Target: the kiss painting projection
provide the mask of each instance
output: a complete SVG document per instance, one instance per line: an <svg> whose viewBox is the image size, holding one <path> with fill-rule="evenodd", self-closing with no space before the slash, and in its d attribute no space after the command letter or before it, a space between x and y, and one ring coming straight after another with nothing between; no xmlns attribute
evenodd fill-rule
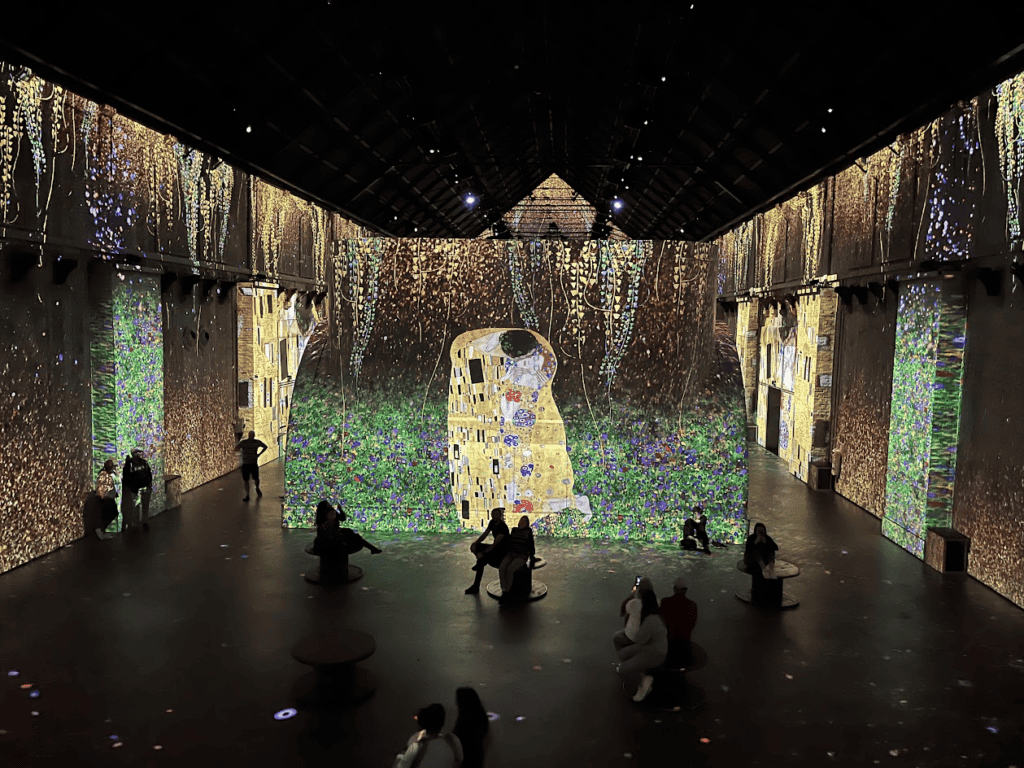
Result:
<svg viewBox="0 0 1024 768"><path fill-rule="evenodd" d="M548 341L526 329L488 329L462 333L452 344L449 398L449 465L454 501L467 525L485 527L492 508L503 507L517 520L525 514L531 522L550 513L590 506L587 498L575 499L573 495L573 471L566 448L566 432L550 389L558 364Z"/></svg>
<svg viewBox="0 0 1024 768"><path fill-rule="evenodd" d="M681 242L624 241L408 240L371 238L347 241L333 256L332 323L318 328L309 342L296 378L287 440L284 527L312 527L314 506L323 497L343 507L357 527L375 531L452 532L481 530L492 507L504 507L509 517L526 514L538 534L678 542L686 518L698 506L707 513L709 535L723 541L736 541L747 532L746 424L738 356L726 325L715 321L714 272L717 260L710 246Z"/></svg>

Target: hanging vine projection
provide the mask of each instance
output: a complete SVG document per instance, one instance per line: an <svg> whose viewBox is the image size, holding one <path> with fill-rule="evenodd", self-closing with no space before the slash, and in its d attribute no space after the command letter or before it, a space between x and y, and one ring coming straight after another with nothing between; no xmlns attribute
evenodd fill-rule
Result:
<svg viewBox="0 0 1024 768"><path fill-rule="evenodd" d="M599 261L598 270L601 277L601 296L606 332L605 357L601 365L601 374L605 379L606 389L610 389L615 374L632 338L639 298L639 288L645 266L653 248L653 241L599 241Z"/></svg>
<svg viewBox="0 0 1024 768"><path fill-rule="evenodd" d="M378 237L347 241L346 265L352 293L351 297L340 296L352 304L353 339L350 360L350 368L352 375L357 383L362 366L363 359L373 331L380 292L380 269L383 258L384 240Z"/></svg>
<svg viewBox="0 0 1024 768"><path fill-rule="evenodd" d="M1021 180L1024 176L1024 72L996 86L995 91L997 106L995 121L995 130L998 146L1000 170L1006 196L1007 212L1006 231L1011 241L1019 240L1021 236L1020 207L1020 190Z"/></svg>
<svg viewBox="0 0 1024 768"><path fill-rule="evenodd" d="M800 210L803 234L803 278L808 281L817 277L825 218L825 184L819 184L800 195L802 204Z"/></svg>
<svg viewBox="0 0 1024 768"><path fill-rule="evenodd" d="M523 264L524 260L527 266L532 266L535 258L536 249L542 245L537 242L526 243L521 246L519 240L509 238L506 242L506 250L515 305L519 311L523 326L535 330L539 330L539 322L534 305L533 298L524 275ZM520 251L525 248L527 252L525 260Z"/></svg>
<svg viewBox="0 0 1024 768"><path fill-rule="evenodd" d="M968 258L971 249L976 203L969 171L976 152L980 152L980 145L977 98L968 103L963 103L932 125L932 153L933 163L928 201L929 220L925 240L926 252L930 258L945 260Z"/></svg>

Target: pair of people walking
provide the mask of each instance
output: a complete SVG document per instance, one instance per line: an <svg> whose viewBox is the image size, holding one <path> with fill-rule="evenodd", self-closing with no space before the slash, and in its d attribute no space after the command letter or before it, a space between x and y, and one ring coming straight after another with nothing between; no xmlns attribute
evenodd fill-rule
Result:
<svg viewBox="0 0 1024 768"><path fill-rule="evenodd" d="M112 459L106 460L98 476L96 490L96 501L99 512L100 524L95 530L96 537L102 540L110 540L114 536L106 532L106 528L118 517L117 497L121 496L121 511L123 531L132 531L141 524L143 530L149 530L148 521L153 479L152 471L142 448L135 448L126 459L122 470L121 495L117 490L115 478L115 465Z"/></svg>

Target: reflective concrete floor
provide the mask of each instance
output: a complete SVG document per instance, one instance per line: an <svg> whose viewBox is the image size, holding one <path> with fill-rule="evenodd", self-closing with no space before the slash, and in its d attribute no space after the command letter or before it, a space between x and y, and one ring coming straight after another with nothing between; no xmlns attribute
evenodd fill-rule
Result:
<svg viewBox="0 0 1024 768"><path fill-rule="evenodd" d="M750 518L765 521L787 559L803 569L786 587L802 601L796 610L772 614L742 604L732 594L748 580L735 569L739 545L707 556L666 547L593 541L538 540L549 565L535 574L550 590L539 603L500 609L492 598L462 594L471 580L468 536L372 537L385 554L352 556L367 575L349 587L327 592L300 577L315 562L302 551L312 534L280 529L281 465L266 467L263 500L245 504L237 472L187 494L182 509L156 517L150 533L103 543L89 538L0 577L0 765L211 765L314 765L389 766L414 728L413 711L436 700L446 704L453 724L455 687L476 685L486 707L497 715L487 766L844 765L1008 765L1023 761L1020 722L1024 697L1024 612L969 577L936 573L880 536L877 520L836 495L816 493L786 473L777 458L752 445ZM663 595L676 575L687 574L701 614L694 638L709 651L709 664L691 677L708 691L705 707L692 713L663 713L635 704L624 695L613 667L612 633L619 629L618 606L638 572L649 575ZM351 626L373 634L379 649L364 665L376 678L378 691L372 700L339 714L300 713L279 722L273 714L291 706L290 687L308 670L290 658L291 644L312 630Z"/></svg>

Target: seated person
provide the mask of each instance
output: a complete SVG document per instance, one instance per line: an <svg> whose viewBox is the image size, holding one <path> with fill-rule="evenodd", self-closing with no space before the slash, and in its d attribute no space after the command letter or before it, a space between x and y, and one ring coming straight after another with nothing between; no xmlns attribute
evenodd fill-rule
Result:
<svg viewBox="0 0 1024 768"><path fill-rule="evenodd" d="M481 535L470 547L471 551L475 554L477 561L473 568L476 573L473 585L465 590L465 594L478 594L482 579L484 568L488 565L495 568L499 567L507 551L510 533L509 529L504 520L504 508L496 508L492 510L491 520ZM487 545L482 542L489 534L494 536L492 544Z"/></svg>
<svg viewBox="0 0 1024 768"><path fill-rule="evenodd" d="M321 500L317 506L316 515L316 525L317 535L314 541L313 554L328 557L352 554L359 551L365 547L373 554L380 554L382 550L369 543L353 530L348 528L341 528L339 524L347 519L344 511L338 512L327 500Z"/></svg>
<svg viewBox="0 0 1024 768"><path fill-rule="evenodd" d="M757 523L752 534L747 539L745 548L744 561L746 569L752 576L752 599L754 603L776 602L767 600L767 579L775 579L774 572L775 554L778 550L778 546L771 537L767 535L766 526L762 523ZM782 599L780 590L778 599Z"/></svg>
<svg viewBox="0 0 1024 768"><path fill-rule="evenodd" d="M640 702L650 693L654 681L650 672L666 662L668 650L668 637L666 627L659 613L658 601L653 591L642 591L641 596L641 604L640 625L633 643L617 650L620 661L619 672L627 689L637 688L632 700Z"/></svg>
<svg viewBox="0 0 1024 768"><path fill-rule="evenodd" d="M681 543L682 548L688 550L696 550L699 541L704 552L710 554L710 542L706 529L707 519L702 508L698 506L693 509L691 518L686 520L684 526L684 537Z"/></svg>
<svg viewBox="0 0 1024 768"><path fill-rule="evenodd" d="M499 567L499 576L502 592L498 602L505 603L511 598L510 592L512 586L513 574L520 568L526 567L528 562L535 556L535 547L533 533L529 523L529 516L524 515L520 519L517 527L510 532L508 549Z"/></svg>
<svg viewBox="0 0 1024 768"><path fill-rule="evenodd" d="M667 627L669 652L668 656L671 666L684 668L692 662L691 641L691 634L697 622L698 614L696 603L686 597L687 583L683 577L678 577L673 584L674 594L661 600L660 613Z"/></svg>
<svg viewBox="0 0 1024 768"><path fill-rule="evenodd" d="M409 738L406 751L396 757L394 768L408 768L433 766L439 768L459 768L463 763L463 751L459 738L453 734L441 734L446 715L443 705L433 704L420 710L414 717L421 729Z"/></svg>
<svg viewBox="0 0 1024 768"><path fill-rule="evenodd" d="M653 592L653 585L649 578L643 577L635 584L632 591L622 603L620 607L620 616L626 619L624 628L613 635L613 643L617 652L623 648L634 643L636 635L639 630L641 621L640 617L642 610L642 594L648 591Z"/></svg>

